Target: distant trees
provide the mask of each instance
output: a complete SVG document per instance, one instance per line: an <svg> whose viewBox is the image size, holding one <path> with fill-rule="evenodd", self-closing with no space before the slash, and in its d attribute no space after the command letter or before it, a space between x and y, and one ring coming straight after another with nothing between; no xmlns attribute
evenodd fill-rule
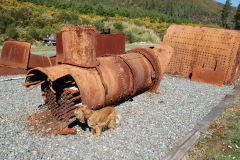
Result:
<svg viewBox="0 0 240 160"><path fill-rule="evenodd" d="M226 28L230 28L229 22L230 20L231 8L231 4L230 0L227 0L224 6L223 7L221 17L221 22L223 27Z"/></svg>
<svg viewBox="0 0 240 160"><path fill-rule="evenodd" d="M236 14L234 18L235 25L235 29L240 30L240 3L239 6L238 6Z"/></svg>

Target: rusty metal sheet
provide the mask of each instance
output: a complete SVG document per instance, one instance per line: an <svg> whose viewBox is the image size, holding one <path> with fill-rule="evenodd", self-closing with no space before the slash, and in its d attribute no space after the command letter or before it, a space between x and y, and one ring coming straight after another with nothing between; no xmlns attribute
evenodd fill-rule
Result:
<svg viewBox="0 0 240 160"><path fill-rule="evenodd" d="M1 56L1 64L8 66L13 66L11 67L18 68L27 69L28 65L28 60L29 60L31 44L26 42L12 41L5 41L3 44L3 46Z"/></svg>
<svg viewBox="0 0 240 160"><path fill-rule="evenodd" d="M124 54L125 52L125 34L123 33L112 33L110 34L100 34L96 35L96 56L98 57L106 55L113 55Z"/></svg>
<svg viewBox="0 0 240 160"><path fill-rule="evenodd" d="M19 68L14 68L7 66L1 66L0 64L0 76L15 75L26 74L27 72L27 70Z"/></svg>
<svg viewBox="0 0 240 160"><path fill-rule="evenodd" d="M42 67L46 67L51 66L56 64L55 60L53 57L52 59L49 57L40 55L30 54L29 62L28 67L29 68Z"/></svg>
<svg viewBox="0 0 240 160"><path fill-rule="evenodd" d="M194 70L193 71L191 79L193 81L206 83L213 84L220 86L222 86L224 82L225 76L225 71L220 69L216 70L212 70L206 69L200 67L196 67L192 69Z"/></svg>
<svg viewBox="0 0 240 160"><path fill-rule="evenodd" d="M64 41L64 43L62 43L63 52L63 56L62 62L60 58L58 62L79 66L92 67L97 65L96 61L95 40L95 34L96 28L91 26L75 26L73 27L63 27L61 31L62 33L62 38Z"/></svg>
<svg viewBox="0 0 240 160"><path fill-rule="evenodd" d="M193 73L193 68L197 67L201 67L208 68L211 70L217 70L222 68L226 71L225 74L224 84L231 84L233 79L236 68L239 64L238 56L240 51L239 49L240 45L240 33L236 31L230 30L211 28L201 27L197 27L181 25L171 25L166 32L164 38L163 42L168 45L174 48L174 53L170 62L167 68L167 72L171 74L178 74L187 78Z"/></svg>
<svg viewBox="0 0 240 160"><path fill-rule="evenodd" d="M63 44L62 39L62 32L58 32L56 35L56 50L57 64L59 62L63 62L64 61L63 46L62 42Z"/></svg>

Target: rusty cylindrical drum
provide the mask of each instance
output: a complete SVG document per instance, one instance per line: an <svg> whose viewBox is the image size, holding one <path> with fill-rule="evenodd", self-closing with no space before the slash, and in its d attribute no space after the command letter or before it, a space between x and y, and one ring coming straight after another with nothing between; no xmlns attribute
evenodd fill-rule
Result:
<svg viewBox="0 0 240 160"><path fill-rule="evenodd" d="M71 64L73 65L82 66L86 66L86 67L90 66L94 66L96 65L96 61L95 40L95 36L96 28L91 26L75 26L73 27L63 27L61 31L62 33L62 39L64 40L63 47L63 54L64 56L61 63Z"/></svg>

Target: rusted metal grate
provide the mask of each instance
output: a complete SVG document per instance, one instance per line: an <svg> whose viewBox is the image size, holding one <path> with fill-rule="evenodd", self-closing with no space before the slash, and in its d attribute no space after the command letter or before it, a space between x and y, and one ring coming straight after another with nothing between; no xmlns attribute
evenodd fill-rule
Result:
<svg viewBox="0 0 240 160"><path fill-rule="evenodd" d="M230 30L219 29L202 27L196 27L181 25L171 25L167 31L164 37L164 43L169 45L174 48L174 53L170 62L167 68L167 72L171 74L178 74L185 77L190 77L193 73L194 68L198 68L201 67L203 71L205 70L210 71L221 70L225 76L224 83L228 84L232 83L236 74L236 68L240 65L238 60L239 54L240 33L236 31Z"/></svg>

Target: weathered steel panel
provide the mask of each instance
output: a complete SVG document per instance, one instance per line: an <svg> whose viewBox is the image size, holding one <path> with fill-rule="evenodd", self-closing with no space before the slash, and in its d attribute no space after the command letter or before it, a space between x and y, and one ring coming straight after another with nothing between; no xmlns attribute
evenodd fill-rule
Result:
<svg viewBox="0 0 240 160"><path fill-rule="evenodd" d="M222 86L224 82L225 76L225 71L220 69L216 70L204 70L206 69L199 67L195 67L197 68L193 68L193 71L191 79L193 81L206 83L213 84L220 86Z"/></svg>
<svg viewBox="0 0 240 160"><path fill-rule="evenodd" d="M212 28L200 27L196 27L180 25L171 25L168 29L164 37L164 43L174 48L174 54L167 68L167 72L171 74L178 74L185 77L189 77L193 72L193 68L198 67L204 68L206 70L215 70L222 69L226 70L225 75L224 83L228 84L232 83L233 79L236 75L235 70L239 65L239 61L236 55L239 55L240 37L240 33L236 31Z"/></svg>
<svg viewBox="0 0 240 160"><path fill-rule="evenodd" d="M96 29L94 27L90 26L76 26L74 27L63 27L61 31L62 33L62 39L64 39L64 43L62 43L63 51L63 57L62 61L58 61L63 63L70 64L78 66L86 66L84 67L92 66L96 66L96 61L95 40L95 33Z"/></svg>
<svg viewBox="0 0 240 160"><path fill-rule="evenodd" d="M15 41L5 41L3 44L3 46L1 54L1 64L8 66L13 66L11 67L18 68L27 69L28 65L28 62L30 54L31 43Z"/></svg>
<svg viewBox="0 0 240 160"><path fill-rule="evenodd" d="M28 68L43 67L46 67L51 66L56 64L55 59L56 58L51 58L46 56L31 54L30 55L29 61Z"/></svg>
<svg viewBox="0 0 240 160"><path fill-rule="evenodd" d="M125 52L125 34L123 33L112 33L110 34L100 34L96 35L96 56L98 57L106 55L115 55L124 54Z"/></svg>

